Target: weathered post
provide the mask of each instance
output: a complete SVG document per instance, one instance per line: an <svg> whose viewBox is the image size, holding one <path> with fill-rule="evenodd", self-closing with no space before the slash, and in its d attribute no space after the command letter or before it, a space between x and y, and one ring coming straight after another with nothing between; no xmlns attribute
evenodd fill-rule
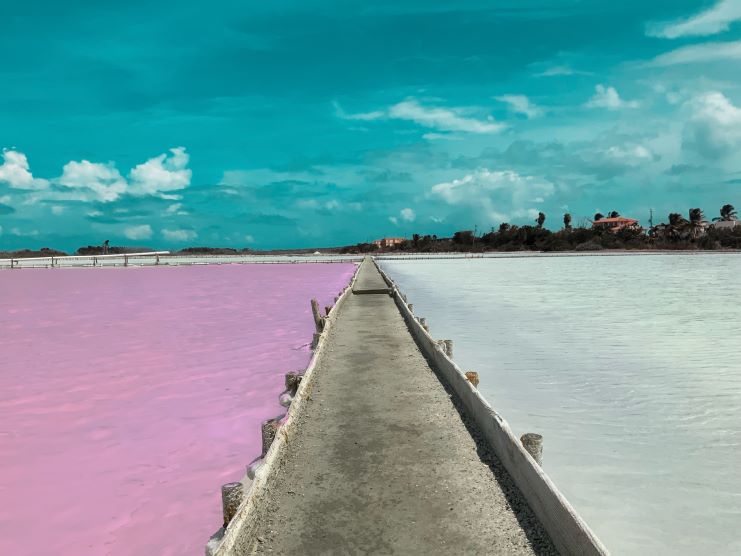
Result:
<svg viewBox="0 0 741 556"><path fill-rule="evenodd" d="M472 371L468 371L464 373L466 378L474 387L477 387L480 381L479 382L479 377L477 372Z"/></svg>
<svg viewBox="0 0 741 556"><path fill-rule="evenodd" d="M453 341L451 340L443 340L444 348L444 350L447 356L452 359L453 355Z"/></svg>
<svg viewBox="0 0 741 556"><path fill-rule="evenodd" d="M320 332L323 330L324 322L319 310L318 300L314 299L311 299L311 304L312 312L316 326L316 330Z"/></svg>
<svg viewBox="0 0 741 556"><path fill-rule="evenodd" d="M413 304L409 303L411 304L408 304L409 311L412 313L413 313Z"/></svg>
<svg viewBox="0 0 741 556"><path fill-rule="evenodd" d="M542 465L542 442L543 438L542 435L534 433L526 433L521 436L520 441L525 449L539 465Z"/></svg>
<svg viewBox="0 0 741 556"><path fill-rule="evenodd" d="M14 267L14 261L11 257L10 262L10 268L13 269Z"/></svg>
<svg viewBox="0 0 741 556"><path fill-rule="evenodd" d="M128 265L128 255L125 255L124 258L124 266L127 267Z"/></svg>
<svg viewBox="0 0 741 556"><path fill-rule="evenodd" d="M325 306L325 315L328 317L332 308L331 306Z"/></svg>
<svg viewBox="0 0 741 556"><path fill-rule="evenodd" d="M278 420L271 419L262 423L261 429L262 437L262 455L264 458L276 436L279 425Z"/></svg>
<svg viewBox="0 0 741 556"><path fill-rule="evenodd" d="M420 317L419 320L419 322L421 326L425 331L429 332L429 329L427 325L426 318L422 317Z"/></svg>
<svg viewBox="0 0 741 556"><path fill-rule="evenodd" d="M321 333L317 332L313 333L313 337L311 345L311 349L314 350L317 348L321 337Z"/></svg>
<svg viewBox="0 0 741 556"><path fill-rule="evenodd" d="M222 485L221 489L223 513L223 525L225 529L234 517L243 499L243 488L241 482L233 482Z"/></svg>
<svg viewBox="0 0 741 556"><path fill-rule="evenodd" d="M294 395L295 395L302 380L303 375L297 372L288 372L285 376L285 386L287 391Z"/></svg>
<svg viewBox="0 0 741 556"><path fill-rule="evenodd" d="M262 466L264 462L262 458L257 458L247 466L246 474L250 480L254 480L257 472Z"/></svg>

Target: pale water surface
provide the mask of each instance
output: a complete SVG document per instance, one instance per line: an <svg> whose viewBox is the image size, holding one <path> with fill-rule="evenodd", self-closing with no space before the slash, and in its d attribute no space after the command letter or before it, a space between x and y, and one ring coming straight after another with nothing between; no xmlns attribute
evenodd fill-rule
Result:
<svg viewBox="0 0 741 556"><path fill-rule="evenodd" d="M406 293L417 315L427 317L433 337L454 339L454 358L462 368L480 372L480 390L517 433L538 432L544 435L544 469L614 554L741 554L741 255L688 255L604 257L600 256L463 260L386 261L380 262Z"/></svg>

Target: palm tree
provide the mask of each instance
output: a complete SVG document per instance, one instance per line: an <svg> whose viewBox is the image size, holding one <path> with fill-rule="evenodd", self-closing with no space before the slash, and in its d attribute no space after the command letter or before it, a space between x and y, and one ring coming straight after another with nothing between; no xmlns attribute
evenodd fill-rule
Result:
<svg viewBox="0 0 741 556"><path fill-rule="evenodd" d="M617 218L621 215L616 211L612 211L609 213L609 217L612 218Z"/></svg>
<svg viewBox="0 0 741 556"><path fill-rule="evenodd" d="M594 216L594 221L598 221L604 218L604 215L601 213L597 212Z"/></svg>
<svg viewBox="0 0 741 556"><path fill-rule="evenodd" d="M713 221L729 221L737 219L737 213L734 206L730 204L726 204L721 207L720 212L720 217L713 218Z"/></svg>
<svg viewBox="0 0 741 556"><path fill-rule="evenodd" d="M703 224L704 216L703 211L699 208L691 208L689 211L689 220L686 224L690 232L691 238L697 238L703 230Z"/></svg>
<svg viewBox="0 0 741 556"><path fill-rule="evenodd" d="M537 226L537 228L542 228L546 218L545 214L543 212L539 212L538 216L536 220Z"/></svg>
<svg viewBox="0 0 741 556"><path fill-rule="evenodd" d="M571 227L572 218L571 214L567 213L565 213L563 218L564 226L566 230L570 230L572 226Z"/></svg>
<svg viewBox="0 0 741 556"><path fill-rule="evenodd" d="M669 213L669 222L665 229L667 235L669 239L675 240L681 238L681 233L688 223L679 213Z"/></svg>

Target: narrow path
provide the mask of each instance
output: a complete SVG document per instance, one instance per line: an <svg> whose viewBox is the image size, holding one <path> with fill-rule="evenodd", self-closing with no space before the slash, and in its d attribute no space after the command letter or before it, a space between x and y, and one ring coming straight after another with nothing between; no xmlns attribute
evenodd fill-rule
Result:
<svg viewBox="0 0 741 556"><path fill-rule="evenodd" d="M266 498L267 516L259 526L255 553L284 554L555 554L548 537L497 460L475 441L476 432L462 418L450 396L415 345L391 297L383 294L354 294L344 304L329 338L329 351L316 371L310 394L278 469L276 485ZM356 284L356 291L386 288L373 264L363 263Z"/></svg>

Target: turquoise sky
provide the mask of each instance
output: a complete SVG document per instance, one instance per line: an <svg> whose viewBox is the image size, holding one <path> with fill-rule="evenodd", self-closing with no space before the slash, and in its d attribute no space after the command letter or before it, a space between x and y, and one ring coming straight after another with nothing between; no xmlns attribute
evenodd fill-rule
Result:
<svg viewBox="0 0 741 556"><path fill-rule="evenodd" d="M385 235L448 234L460 229L487 230L501 222L530 223L542 209L551 228L561 227L563 211L572 212L576 223L598 211L616 210L647 222L650 207L659 219L698 205L713 217L723 203L741 204L741 0L703 1L595 0L461 0L445 3L428 0L216 2L211 4L132 0L111 5L93 0L29 1L2 6L0 96L0 248L53 246L68 249L102 242L172 248L198 244L259 248L348 244Z"/></svg>

